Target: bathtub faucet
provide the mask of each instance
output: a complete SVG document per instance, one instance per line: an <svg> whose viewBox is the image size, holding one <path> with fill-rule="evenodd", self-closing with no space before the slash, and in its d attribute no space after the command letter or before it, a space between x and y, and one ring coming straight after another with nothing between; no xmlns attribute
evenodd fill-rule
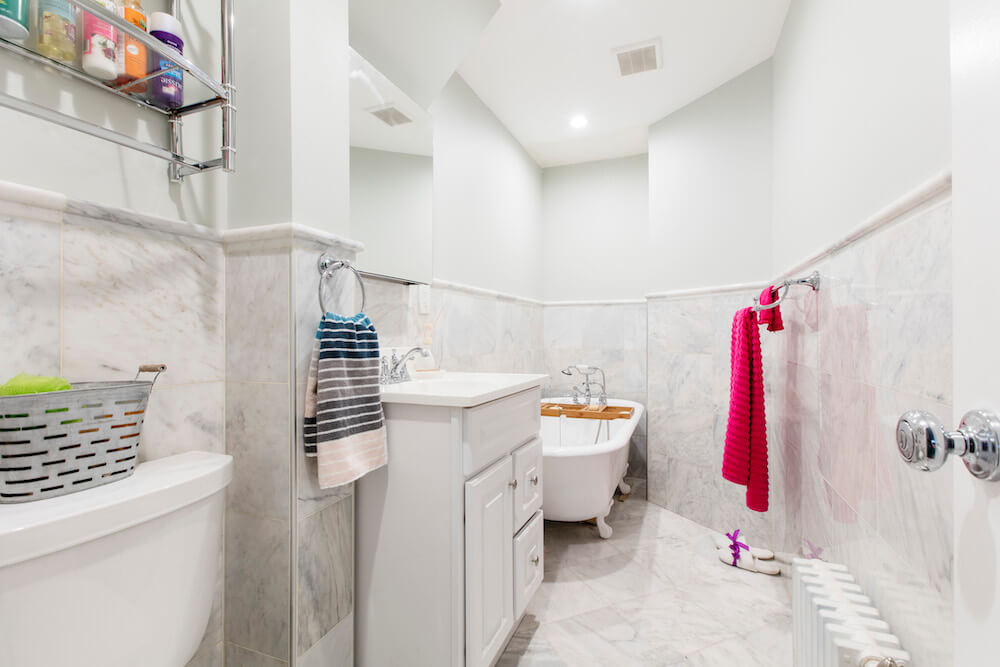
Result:
<svg viewBox="0 0 1000 667"><path fill-rule="evenodd" d="M600 386L600 391L598 398L598 405L603 406L607 406L606 380L604 371L600 368L595 366L580 364L575 365L571 365L561 371L564 375L571 376L575 373L582 375L583 379L580 385L572 387L574 403L590 405L592 398L591 386ZM594 382L589 378L596 373L600 373L600 382Z"/></svg>

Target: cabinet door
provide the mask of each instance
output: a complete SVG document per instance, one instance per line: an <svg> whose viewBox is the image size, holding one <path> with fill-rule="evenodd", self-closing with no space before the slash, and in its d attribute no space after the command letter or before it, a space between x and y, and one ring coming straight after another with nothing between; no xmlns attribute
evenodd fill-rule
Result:
<svg viewBox="0 0 1000 667"><path fill-rule="evenodd" d="M466 634L466 667L488 666L502 648L513 626L513 560L512 545L513 515L512 484L513 478L512 459L508 456L465 484Z"/></svg>
<svg viewBox="0 0 1000 667"><path fill-rule="evenodd" d="M543 467L542 441L537 438L512 453L514 476L517 482L514 491L514 532L519 531L524 525L542 505L543 493L542 473Z"/></svg>

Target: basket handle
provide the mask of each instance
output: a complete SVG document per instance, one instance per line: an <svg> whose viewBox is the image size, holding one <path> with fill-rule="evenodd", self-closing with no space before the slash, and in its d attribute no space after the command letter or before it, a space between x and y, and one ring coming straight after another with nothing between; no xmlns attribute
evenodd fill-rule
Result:
<svg viewBox="0 0 1000 667"><path fill-rule="evenodd" d="M135 379L137 380L142 373L156 373L152 381L151 385L155 385L156 380L160 374L166 370L166 364L143 364L139 366Z"/></svg>

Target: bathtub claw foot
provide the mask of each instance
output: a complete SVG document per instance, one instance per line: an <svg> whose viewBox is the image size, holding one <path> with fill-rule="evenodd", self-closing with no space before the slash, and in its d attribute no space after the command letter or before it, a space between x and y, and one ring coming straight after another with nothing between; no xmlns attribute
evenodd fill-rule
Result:
<svg viewBox="0 0 1000 667"><path fill-rule="evenodd" d="M609 503L605 514L594 518L601 538L608 539L612 536L613 532L612 527L608 524L606 520L609 515L614 505L614 498Z"/></svg>
<svg viewBox="0 0 1000 667"><path fill-rule="evenodd" d="M613 532L612 528L606 521L606 517L596 517L596 525L597 525L600 537L604 539L608 539L612 536Z"/></svg>
<svg viewBox="0 0 1000 667"><path fill-rule="evenodd" d="M631 485L625 482L624 478L619 482L618 487L622 494L627 495L631 493Z"/></svg>

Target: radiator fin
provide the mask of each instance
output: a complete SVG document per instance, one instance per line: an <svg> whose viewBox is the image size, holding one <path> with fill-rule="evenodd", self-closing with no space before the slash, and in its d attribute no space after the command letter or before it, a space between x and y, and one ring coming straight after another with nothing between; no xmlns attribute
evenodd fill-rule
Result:
<svg viewBox="0 0 1000 667"><path fill-rule="evenodd" d="M793 664L797 667L876 667L881 660L891 659L901 667L910 667L911 659L887 624L845 566L814 559L796 559L793 563Z"/></svg>

